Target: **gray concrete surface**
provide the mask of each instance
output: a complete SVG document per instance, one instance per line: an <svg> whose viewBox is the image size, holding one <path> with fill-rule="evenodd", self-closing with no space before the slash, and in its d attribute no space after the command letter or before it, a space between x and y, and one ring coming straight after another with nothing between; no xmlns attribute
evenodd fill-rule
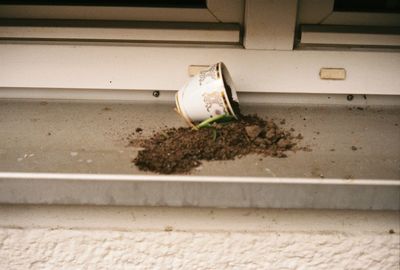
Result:
<svg viewBox="0 0 400 270"><path fill-rule="evenodd" d="M131 162L137 153L137 149L128 146L127 136L138 127L144 129L142 137L149 136L153 131L166 127L186 125L174 111L172 103L155 104L142 102L127 104L82 102L78 103L49 101L23 101L1 100L0 105L0 172L52 172L75 173L142 174ZM341 105L255 105L247 104L242 106L243 113L256 113L260 116L286 120L285 128L293 128L304 136L301 146L310 146L311 152L290 153L288 158L282 159L252 155L232 161L205 162L191 173L195 175L251 176L364 179L400 179L400 106L375 106L354 108ZM352 150L352 146L358 147L356 151Z"/></svg>

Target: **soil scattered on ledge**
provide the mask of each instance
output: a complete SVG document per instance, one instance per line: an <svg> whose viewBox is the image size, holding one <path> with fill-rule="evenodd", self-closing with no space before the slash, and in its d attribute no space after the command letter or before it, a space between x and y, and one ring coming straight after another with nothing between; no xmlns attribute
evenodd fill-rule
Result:
<svg viewBox="0 0 400 270"><path fill-rule="evenodd" d="M286 152L299 150L312 151L306 147L298 147L297 144L303 137L301 134L293 135L294 129L285 130L280 127L272 120L265 120L255 115L241 116L240 120L225 123L213 124L212 127L195 130L189 127L169 128L154 133L150 138L140 139L132 139L129 145L143 148L132 162L141 170L166 174L179 173L188 173L194 168L200 165L203 160L209 161L214 160L232 160L236 157L241 157L248 154L256 154L281 158L287 157Z"/></svg>

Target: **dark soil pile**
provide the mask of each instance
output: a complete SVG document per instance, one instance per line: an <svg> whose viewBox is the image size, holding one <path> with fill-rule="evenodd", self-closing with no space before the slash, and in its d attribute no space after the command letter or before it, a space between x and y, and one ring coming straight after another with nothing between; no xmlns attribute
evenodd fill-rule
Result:
<svg viewBox="0 0 400 270"><path fill-rule="evenodd" d="M223 123L215 123L209 128L204 128L197 130L188 127L174 128L167 129L154 133L153 136L147 139L134 139L130 141L131 145L139 146L144 149L139 151L138 155L133 161L139 169L146 171L151 171L165 174L178 173L187 173L192 169L200 165L202 160L229 160L249 154L254 153L266 156L271 156L281 158L287 157L286 152L290 150L292 151L304 149L296 146L297 142L301 139L303 135L299 134L295 137L292 133L294 129L289 131L281 128L272 120L266 120L262 119L256 115L250 115L246 116L241 116L240 120Z"/></svg>

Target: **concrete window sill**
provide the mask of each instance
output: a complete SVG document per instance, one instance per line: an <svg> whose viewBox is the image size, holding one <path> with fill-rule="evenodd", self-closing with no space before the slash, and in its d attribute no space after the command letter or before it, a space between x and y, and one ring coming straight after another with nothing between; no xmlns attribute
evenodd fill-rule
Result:
<svg viewBox="0 0 400 270"><path fill-rule="evenodd" d="M150 135L152 131L168 126L179 126L185 124L175 115L172 102L95 102L2 100L0 108L0 203L127 205L168 206L253 207L293 208L370 209L399 209L400 201L399 159L400 109L395 105L373 105L373 99L369 101L372 105L360 104L362 109L336 104L270 104L252 103L250 98L243 97L243 111L277 119L286 119L287 127L292 127L305 136L302 144L311 146L312 152L291 153L287 159L265 158L260 161L258 156L250 156L232 161L216 162L206 162L190 175L159 175L141 172L130 162L139 150L128 146L125 138L139 126L144 130L143 136ZM357 152L350 149L353 145L357 146Z"/></svg>

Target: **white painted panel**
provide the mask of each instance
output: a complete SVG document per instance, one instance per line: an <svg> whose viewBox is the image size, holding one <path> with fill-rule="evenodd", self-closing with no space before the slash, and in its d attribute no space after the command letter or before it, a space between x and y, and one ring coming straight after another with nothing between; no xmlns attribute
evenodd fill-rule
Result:
<svg viewBox="0 0 400 270"><path fill-rule="evenodd" d="M139 89L152 90L156 89L177 90L188 80L187 70L189 65L207 65L221 61L225 62L239 91L256 92L335 93L347 93L400 95L400 53L390 52L314 51L269 51L217 48L149 47L109 46L47 45L8 44L0 44L0 87L72 88L89 89L117 89L122 90ZM344 68L347 72L347 78L343 81L320 80L319 73L322 67Z"/></svg>
<svg viewBox="0 0 400 270"><path fill-rule="evenodd" d="M102 40L150 41L177 41L182 42L186 41L191 42L213 42L236 43L240 43L240 31L238 27L233 27L219 28L215 29L211 27L197 28L164 28L160 29L154 28L115 28L63 27L49 27L21 26L0 26L0 38L41 39L69 39Z"/></svg>
<svg viewBox="0 0 400 270"><path fill-rule="evenodd" d="M282 0L278 1L270 0L247 0L245 10L245 23L244 46L248 49L282 50L292 50L293 48L294 37L297 9L297 0Z"/></svg>
<svg viewBox="0 0 400 270"><path fill-rule="evenodd" d="M392 34L377 34L355 33L326 32L314 32L302 31L301 44L313 44L336 45L345 45L380 46L400 46L400 35Z"/></svg>

